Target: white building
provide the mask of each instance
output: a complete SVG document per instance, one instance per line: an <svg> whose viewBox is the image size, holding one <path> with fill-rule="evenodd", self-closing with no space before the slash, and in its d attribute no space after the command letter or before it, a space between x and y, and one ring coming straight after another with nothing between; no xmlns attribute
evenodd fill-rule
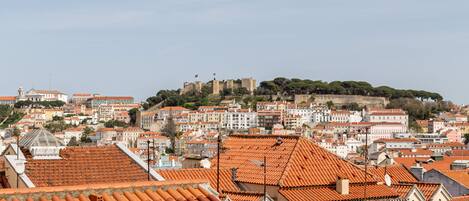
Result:
<svg viewBox="0 0 469 201"><path fill-rule="evenodd" d="M67 104L68 100L68 95L56 90L38 90L32 89L25 94L22 88L19 88L18 93L18 100L27 100L35 102L44 101L61 101Z"/></svg>
<svg viewBox="0 0 469 201"><path fill-rule="evenodd" d="M405 111L404 111L400 109L381 109L377 110L370 110L366 113L365 117L365 121L372 122L378 122L395 123L399 123L403 125L407 128L409 119L408 116Z"/></svg>
<svg viewBox="0 0 469 201"><path fill-rule="evenodd" d="M257 127L257 113L248 109L241 109L237 110L233 110L227 111L224 113L223 120L223 128L237 130L245 130L251 128Z"/></svg>

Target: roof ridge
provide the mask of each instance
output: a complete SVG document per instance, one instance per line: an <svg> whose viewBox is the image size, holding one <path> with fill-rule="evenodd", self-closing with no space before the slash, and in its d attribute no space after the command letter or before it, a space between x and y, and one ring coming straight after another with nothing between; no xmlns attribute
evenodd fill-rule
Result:
<svg viewBox="0 0 469 201"><path fill-rule="evenodd" d="M290 153L289 157L287 161L287 164L283 170L279 180L278 179L278 184L281 188L283 186L282 181L286 178L288 174L286 174L287 168L289 168L293 163L289 162L292 160L293 153L294 154L298 147L299 142L303 139L301 136L300 136L297 141L296 140L295 146L292 150L291 155Z"/></svg>

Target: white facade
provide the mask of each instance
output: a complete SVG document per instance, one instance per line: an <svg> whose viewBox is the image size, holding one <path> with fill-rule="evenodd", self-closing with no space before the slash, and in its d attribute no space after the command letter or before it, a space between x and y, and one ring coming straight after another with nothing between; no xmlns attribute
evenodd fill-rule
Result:
<svg viewBox="0 0 469 201"><path fill-rule="evenodd" d="M253 111L249 110L234 110L232 111L228 111L224 113L223 120L223 127L227 129L239 130L243 130L251 128L257 127L257 113Z"/></svg>

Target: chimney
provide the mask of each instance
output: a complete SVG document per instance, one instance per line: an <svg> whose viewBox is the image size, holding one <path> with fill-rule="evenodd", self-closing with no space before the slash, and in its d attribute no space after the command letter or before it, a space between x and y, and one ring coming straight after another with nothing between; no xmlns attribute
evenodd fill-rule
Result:
<svg viewBox="0 0 469 201"><path fill-rule="evenodd" d="M232 178L232 181L236 181L237 179L237 174L238 168L231 168L231 170L232 176L231 174Z"/></svg>
<svg viewBox="0 0 469 201"><path fill-rule="evenodd" d="M277 137L275 145L278 146L282 144L283 143L283 139L281 137Z"/></svg>
<svg viewBox="0 0 469 201"><path fill-rule="evenodd" d="M336 183L336 190L339 194L344 195L348 195L349 193L349 180L346 176L342 175L338 175L338 177Z"/></svg>
<svg viewBox="0 0 469 201"><path fill-rule="evenodd" d="M419 181L423 181L424 174L424 170L422 166L421 167L420 163L415 164L417 165L411 167L410 170L410 171Z"/></svg>

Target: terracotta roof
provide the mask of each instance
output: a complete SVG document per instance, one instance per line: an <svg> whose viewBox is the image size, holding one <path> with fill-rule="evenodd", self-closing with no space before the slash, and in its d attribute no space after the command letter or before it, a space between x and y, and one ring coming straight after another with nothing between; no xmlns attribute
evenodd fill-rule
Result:
<svg viewBox="0 0 469 201"><path fill-rule="evenodd" d="M161 176L167 180L187 180L202 179L210 181L210 185L215 189L217 185L217 173L216 169L193 168L195 169L189 169L167 170L161 170L157 171ZM232 181L232 177L231 170L225 169L220 169L220 189L226 191L238 191L240 190L236 184Z"/></svg>
<svg viewBox="0 0 469 201"><path fill-rule="evenodd" d="M402 199L406 198L409 192L413 189L414 185L415 184L398 184L396 185L392 185L391 188L395 190L398 193Z"/></svg>
<svg viewBox="0 0 469 201"><path fill-rule="evenodd" d="M443 159L444 160L434 161L430 163L422 163L422 165L427 171L432 169L445 170L450 170L450 166L453 161L458 160L469 160L469 156L444 156ZM406 157L397 157L393 159L398 163L403 165L408 168L412 167L414 165L419 161L423 161L431 159L432 158L427 157L423 158L419 157L414 158Z"/></svg>
<svg viewBox="0 0 469 201"><path fill-rule="evenodd" d="M43 201L72 200L88 201L99 200L125 200L134 201L163 200L181 200L218 201L219 199L206 188L206 181L196 180L191 181L185 181L143 182L121 183L110 183L95 185L88 185L90 184L76 186L54 187L49 187L22 189L0 189L0 201L12 200L25 201L39 200Z"/></svg>
<svg viewBox="0 0 469 201"><path fill-rule="evenodd" d="M263 184L263 167L258 163L262 163L265 155L267 159L267 184L272 185L278 185L284 187L293 187L317 185L335 185L338 174L346 175L350 180L351 183L360 183L365 181L364 171L353 164L342 159L311 141L299 136L275 135L233 135L223 142L223 146L227 150L220 155L221 160L220 165L223 168L238 168L237 181L258 184ZM368 181L376 181L370 173ZM281 143L276 144L278 138L281 139ZM216 157L212 163L216 165Z"/></svg>
<svg viewBox="0 0 469 201"><path fill-rule="evenodd" d="M166 107L159 109L163 111L175 110L178 111L176 110L181 110L185 111L189 110L189 109L179 106L170 106Z"/></svg>
<svg viewBox="0 0 469 201"><path fill-rule="evenodd" d="M93 100L133 100L134 98L130 96L96 96L98 97L93 97Z"/></svg>
<svg viewBox="0 0 469 201"><path fill-rule="evenodd" d="M342 195L338 193L334 187L312 187L306 188L284 189L280 189L279 191L287 200L292 201L314 200L318 201L327 200L327 201L338 200L342 201L349 200L361 200L365 198L364 193L364 186L360 185L351 185L349 189L349 195ZM368 185L367 190L366 199L385 199L398 198L400 195L390 188L384 185Z"/></svg>
<svg viewBox="0 0 469 201"><path fill-rule="evenodd" d="M94 147L68 147L61 150L60 155L63 159L53 160L46 160L32 159L30 155L26 154L27 160L25 173L37 187L75 185L95 183L126 182L147 181L147 172L135 162L115 145L110 146Z"/></svg>
<svg viewBox="0 0 469 201"><path fill-rule="evenodd" d="M16 100L16 96L0 96L0 101L15 101Z"/></svg>
<svg viewBox="0 0 469 201"><path fill-rule="evenodd" d="M388 168L380 167L370 167L369 170L370 172L379 178L381 182L385 182L384 178L386 172L391 178L392 184L398 184L402 182L418 182L418 181L404 166L400 165L394 165L390 166L386 167Z"/></svg>
<svg viewBox="0 0 469 201"><path fill-rule="evenodd" d="M238 192L240 191L233 192L227 191L223 191L223 195L226 196L228 196L231 200L236 201L261 201L261 200L264 196L264 194L263 193L253 192Z"/></svg>
<svg viewBox="0 0 469 201"><path fill-rule="evenodd" d="M453 197L452 201L468 201L469 199L469 195L465 196Z"/></svg>
<svg viewBox="0 0 469 201"><path fill-rule="evenodd" d="M374 141L374 142L383 143L395 143L400 142L404 143L409 142L417 143L421 141L418 140L413 138L385 138L383 139L379 139Z"/></svg>
<svg viewBox="0 0 469 201"><path fill-rule="evenodd" d="M421 191L424 195L427 200L430 200L434 195L437 191L442 185L438 183L416 183L417 186Z"/></svg>
<svg viewBox="0 0 469 201"><path fill-rule="evenodd" d="M417 149L413 151L408 149L401 149L400 151L403 157L404 156L417 156L426 155L431 156L433 152L430 150L421 149Z"/></svg>
<svg viewBox="0 0 469 201"><path fill-rule="evenodd" d="M451 153L452 156L469 156L469 150L452 150Z"/></svg>
<svg viewBox="0 0 469 201"><path fill-rule="evenodd" d="M465 145L459 142L448 142L439 144L436 143L428 144L427 147L430 148L448 147L452 148L457 147L465 147Z"/></svg>

